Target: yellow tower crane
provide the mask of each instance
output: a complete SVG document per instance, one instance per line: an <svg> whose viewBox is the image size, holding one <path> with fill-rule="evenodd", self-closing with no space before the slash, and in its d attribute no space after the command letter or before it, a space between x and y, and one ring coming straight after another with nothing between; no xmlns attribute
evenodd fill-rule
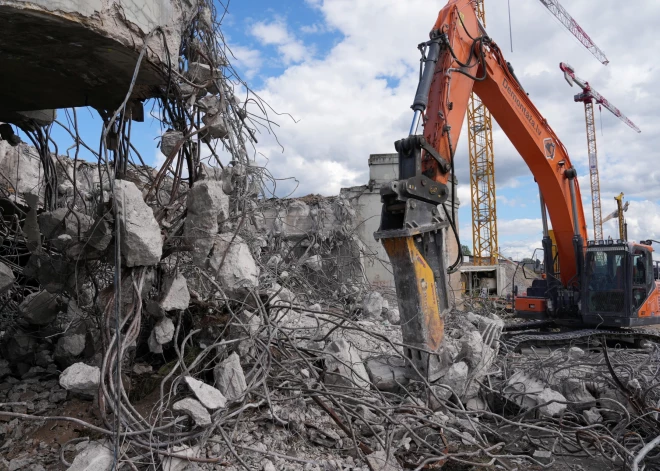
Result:
<svg viewBox="0 0 660 471"><path fill-rule="evenodd" d="M468 123L468 133L472 214L472 229L474 265L497 265L498 242L494 159L492 130L492 117L479 98L472 94L467 111ZM603 51L599 48L559 2L559 0L540 0L541 4L554 16L602 63L606 65L608 60ZM475 0L477 15L483 26L486 25L484 0Z"/></svg>
<svg viewBox="0 0 660 471"><path fill-rule="evenodd" d="M471 96L467 112L472 212L472 227L474 265L497 265L498 236L497 231L494 161L491 114L474 92ZM476 0L477 15L484 27L486 26L484 0Z"/></svg>

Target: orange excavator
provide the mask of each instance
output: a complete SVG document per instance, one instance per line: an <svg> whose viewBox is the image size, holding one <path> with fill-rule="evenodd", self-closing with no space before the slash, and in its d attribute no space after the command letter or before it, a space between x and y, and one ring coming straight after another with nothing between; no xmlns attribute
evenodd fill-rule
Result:
<svg viewBox="0 0 660 471"><path fill-rule="evenodd" d="M519 316L592 333L604 327L618 333L618 328L660 323L659 288L654 278L651 241L634 243L618 240L587 240L587 229L576 171L563 144L529 98L497 44L489 37L476 15L474 2L469 0L451 0L441 11L427 41L419 45L422 56L420 79L412 107L414 114L409 135L394 144L399 157L399 179L381 189L382 211L380 227L374 236L382 241L392 264L400 311L404 342L410 346L405 353L419 370L428 374L443 338L443 316L449 309L448 273L456 271L461 259L447 261L446 241L449 236L458 239L455 212L444 203L453 192L455 152L471 93L478 95L524 160L538 184L543 225L544 277L534 281L526 294L515 297L515 309ZM548 215L554 234L554 243L549 234Z"/></svg>

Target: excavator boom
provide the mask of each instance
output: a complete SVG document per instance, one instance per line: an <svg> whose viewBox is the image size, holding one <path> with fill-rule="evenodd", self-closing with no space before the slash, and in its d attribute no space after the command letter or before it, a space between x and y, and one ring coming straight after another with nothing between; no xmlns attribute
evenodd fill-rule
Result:
<svg viewBox="0 0 660 471"><path fill-rule="evenodd" d="M574 316L579 315L587 231L576 171L564 146L529 98L497 44L489 37L477 17L472 0L451 0L440 12L427 42L422 45L424 67L412 107L414 114L409 135L395 143L399 158L399 179L381 190L383 205L380 228L375 236L382 241L392 264L402 320L404 342L410 346L405 353L420 373L432 376L434 353L442 341L443 315L449 307L447 275L456 270L461 256L453 263L447 259L446 245L449 237L458 238L455 211L444 204L456 185L453 176L457 145L466 115L470 95L473 91L484 103L526 163L538 185L542 208L545 279L536 281L533 289L516 301L516 310L534 315L550 312ZM546 207L554 234L554 243L549 234ZM560 273L552 272L557 265Z"/></svg>

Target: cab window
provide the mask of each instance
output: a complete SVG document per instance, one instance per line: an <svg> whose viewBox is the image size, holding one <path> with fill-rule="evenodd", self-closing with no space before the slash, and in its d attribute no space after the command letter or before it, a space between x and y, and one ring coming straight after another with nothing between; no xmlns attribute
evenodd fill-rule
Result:
<svg viewBox="0 0 660 471"><path fill-rule="evenodd" d="M635 248L633 255L633 307L636 309L640 307L648 296L653 287L654 280L652 255L648 250L641 248Z"/></svg>

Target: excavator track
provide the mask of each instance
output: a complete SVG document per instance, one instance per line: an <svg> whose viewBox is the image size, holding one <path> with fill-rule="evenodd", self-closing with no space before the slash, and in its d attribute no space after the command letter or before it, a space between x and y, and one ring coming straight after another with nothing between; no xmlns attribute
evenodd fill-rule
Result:
<svg viewBox="0 0 660 471"><path fill-rule="evenodd" d="M523 333L511 332L511 334L504 332L501 341L502 347L509 352L520 352L520 349L527 347L547 347L566 346L578 341L583 342L591 340L600 340L622 341L628 343L633 343L640 340L645 340L656 343L660 343L660 331L645 329L623 330L582 329L562 332L527 332Z"/></svg>

